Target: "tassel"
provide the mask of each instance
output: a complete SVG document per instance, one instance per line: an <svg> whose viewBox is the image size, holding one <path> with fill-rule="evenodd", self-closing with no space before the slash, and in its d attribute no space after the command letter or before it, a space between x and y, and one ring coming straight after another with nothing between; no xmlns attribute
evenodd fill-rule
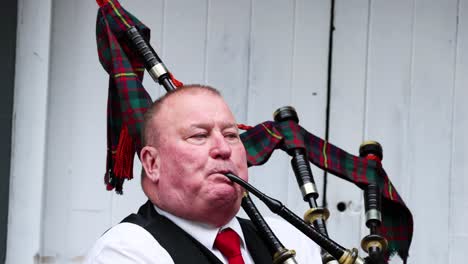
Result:
<svg viewBox="0 0 468 264"><path fill-rule="evenodd" d="M105 173L104 178L104 182L106 186L106 190L109 191L113 190L115 186L113 184L114 176L112 170L109 170Z"/></svg>
<svg viewBox="0 0 468 264"><path fill-rule="evenodd" d="M97 4L101 7L105 5L110 1L108 0L96 0Z"/></svg>
<svg viewBox="0 0 468 264"><path fill-rule="evenodd" d="M117 179L124 179L133 179L133 163L135 151L134 144L131 135L129 134L127 126L123 126L120 133L119 140L116 151L115 155L113 172Z"/></svg>
<svg viewBox="0 0 468 264"><path fill-rule="evenodd" d="M116 193L122 195L123 193L123 185L124 179L122 178L117 178L113 172L111 171L113 170L109 170L105 175L104 179L107 191L115 190Z"/></svg>
<svg viewBox="0 0 468 264"><path fill-rule="evenodd" d="M173 73L169 73L170 77L171 80L176 87L177 88L179 88L183 86L183 83L176 79L172 74Z"/></svg>
<svg viewBox="0 0 468 264"><path fill-rule="evenodd" d="M253 127L248 125L242 124L237 124L237 127L242 130L248 130L252 128Z"/></svg>

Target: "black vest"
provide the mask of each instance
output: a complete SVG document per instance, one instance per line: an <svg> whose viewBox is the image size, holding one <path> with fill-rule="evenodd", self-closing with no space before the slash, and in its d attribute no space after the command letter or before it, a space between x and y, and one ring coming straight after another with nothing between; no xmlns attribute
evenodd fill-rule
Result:
<svg viewBox="0 0 468 264"><path fill-rule="evenodd" d="M175 224L167 218L157 213L154 208L152 203L149 201L141 206L137 214L132 214L125 218L122 222L127 222L139 225L149 232L158 242L171 256L175 264L186 264L190 263L201 264L207 263L212 264L222 264L222 262L208 249ZM256 229L249 220L238 218L242 229L248 250L256 264L272 264L272 254L258 234Z"/></svg>

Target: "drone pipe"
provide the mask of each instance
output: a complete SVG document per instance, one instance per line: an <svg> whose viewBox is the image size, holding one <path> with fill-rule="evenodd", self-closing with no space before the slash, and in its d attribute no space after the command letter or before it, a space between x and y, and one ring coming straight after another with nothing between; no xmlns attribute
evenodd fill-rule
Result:
<svg viewBox="0 0 468 264"><path fill-rule="evenodd" d="M297 264L297 263L294 257L295 255L295 251L286 249L273 232L264 219L246 191L242 200L241 206L252 221L259 233L263 239L267 244L271 252L274 252L273 257L273 263L276 264Z"/></svg>
<svg viewBox="0 0 468 264"><path fill-rule="evenodd" d="M132 43L136 50L140 55L144 62L145 67L155 82L157 82L165 88L167 92L171 91L176 89L175 85L172 83L170 74L165 65L151 46L142 36L136 27L132 26L125 32L130 42Z"/></svg>
<svg viewBox="0 0 468 264"><path fill-rule="evenodd" d="M224 175L232 181L240 185L258 198L274 213L280 216L310 238L335 258L341 264L361 264L365 263L364 260L357 255L357 249L348 250L326 236L325 236L312 227L286 207L279 201L264 194L248 183L231 173L227 173Z"/></svg>

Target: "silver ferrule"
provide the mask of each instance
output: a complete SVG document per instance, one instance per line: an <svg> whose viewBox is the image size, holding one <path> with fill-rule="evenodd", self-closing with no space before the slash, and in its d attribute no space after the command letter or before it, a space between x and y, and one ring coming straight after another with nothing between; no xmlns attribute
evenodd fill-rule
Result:
<svg viewBox="0 0 468 264"><path fill-rule="evenodd" d="M168 73L167 69L163 63L162 62L155 65L148 71L150 75L153 79L154 81L159 82L159 77L163 75Z"/></svg>
<svg viewBox="0 0 468 264"><path fill-rule="evenodd" d="M365 264L365 261L360 257L358 255L354 262L354 264Z"/></svg>
<svg viewBox="0 0 468 264"><path fill-rule="evenodd" d="M376 220L381 221L381 212L379 210L375 209L371 209L366 212L366 221L371 220Z"/></svg>
<svg viewBox="0 0 468 264"><path fill-rule="evenodd" d="M294 257L291 257L287 259L282 263L287 264L298 264L295 259Z"/></svg>
<svg viewBox="0 0 468 264"><path fill-rule="evenodd" d="M303 197L305 197L313 193L318 193L317 189L314 183L309 182L302 185L300 189L302 189L301 190Z"/></svg>

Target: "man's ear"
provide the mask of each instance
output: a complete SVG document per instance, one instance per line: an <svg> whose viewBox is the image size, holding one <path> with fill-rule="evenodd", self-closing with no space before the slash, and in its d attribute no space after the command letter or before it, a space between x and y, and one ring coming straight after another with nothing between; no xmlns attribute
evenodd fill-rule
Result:
<svg viewBox="0 0 468 264"><path fill-rule="evenodd" d="M146 174L146 176L151 182L155 183L159 180L160 172L160 157L157 149L151 146L147 146L143 147L140 153L140 159L144 170Z"/></svg>

